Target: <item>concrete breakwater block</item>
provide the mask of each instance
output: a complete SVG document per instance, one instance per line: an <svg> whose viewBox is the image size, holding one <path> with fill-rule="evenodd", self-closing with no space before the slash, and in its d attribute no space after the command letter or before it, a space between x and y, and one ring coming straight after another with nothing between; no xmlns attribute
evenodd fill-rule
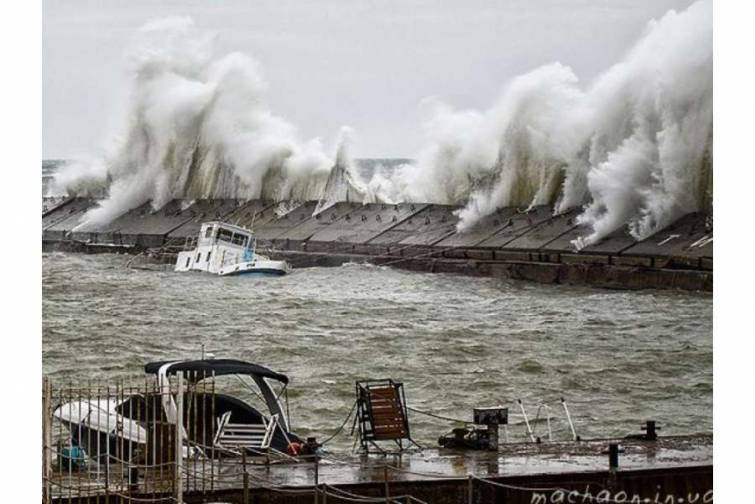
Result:
<svg viewBox="0 0 755 504"><path fill-rule="evenodd" d="M575 209L562 214L551 216L534 225L506 244L505 247L508 250L528 250L533 251L537 250L560 251L565 250L557 246L553 247L553 242L576 227L576 217L579 211Z"/></svg>
<svg viewBox="0 0 755 504"><path fill-rule="evenodd" d="M71 201L73 198L66 196L43 196L42 201L42 215L44 220L45 215L53 211L58 207Z"/></svg>
<svg viewBox="0 0 755 504"><path fill-rule="evenodd" d="M592 231L588 225L582 224L578 224L548 244L546 249L573 253L600 254L614 255L620 253L638 242L631 236L625 228L617 230L595 243L584 247L579 251L573 242L579 239L583 239L590 235Z"/></svg>
<svg viewBox="0 0 755 504"><path fill-rule="evenodd" d="M548 206L536 206L527 211L517 211L511 214L498 232L477 244L476 247L493 248L504 248L511 242L536 226L552 217L552 209Z"/></svg>
<svg viewBox="0 0 755 504"><path fill-rule="evenodd" d="M437 242L435 246L446 248L457 248L474 247L484 240L492 236L508 225L510 218L519 212L519 209L511 207L496 209L493 214L483 217L470 227L466 228L451 235Z"/></svg>
<svg viewBox="0 0 755 504"><path fill-rule="evenodd" d="M699 258L713 258L713 231L712 220L709 216L699 213L692 213L683 217L674 223L646 239L634 244L623 251L625 255L646 256L661 256L678 259L683 264L685 259L692 259L695 264Z"/></svg>
<svg viewBox="0 0 755 504"><path fill-rule="evenodd" d="M349 213L339 220L337 225L327 227L314 234L310 239L308 245L308 251L322 251L359 252L360 248L354 246L366 244L383 233L393 228L424 209L428 204L403 203L394 205L376 203L363 205Z"/></svg>
<svg viewBox="0 0 755 504"><path fill-rule="evenodd" d="M259 239L267 242L277 238L302 223L311 218L314 211L317 205L317 201L297 202L291 202L286 201L276 204L272 209L272 217L263 223L258 225L255 222L254 229L255 233Z"/></svg>
<svg viewBox="0 0 755 504"><path fill-rule="evenodd" d="M227 217L245 203L243 201L234 199L203 199L194 201L194 203L185 210L192 218L167 233L166 242L171 243L184 241L188 238L196 238L203 223L212 220L232 222Z"/></svg>
<svg viewBox="0 0 755 504"><path fill-rule="evenodd" d="M439 205L431 204L383 233L371 239L369 243L373 244L424 245L433 245L455 232L459 217L454 213L461 207L449 205Z"/></svg>
<svg viewBox="0 0 755 504"><path fill-rule="evenodd" d="M339 226L343 218L350 213L362 207L362 203L346 202L339 202L324 209L304 220L287 229L276 237L276 241L304 242L309 240L312 236L331 226Z"/></svg>
<svg viewBox="0 0 755 504"><path fill-rule="evenodd" d="M43 233L43 241L60 241L66 238L72 230L76 228L82 221L87 211L92 208L97 204L97 200L86 198L72 198L56 206L43 215L42 219Z"/></svg>
<svg viewBox="0 0 755 504"><path fill-rule="evenodd" d="M109 223L102 225L85 225L77 230L74 234L74 239L94 243L108 243L121 245L133 245L143 247L156 247L164 244L168 233L195 217L189 210L191 203L180 200L172 200L157 210L153 208L151 202L144 203L138 207L126 212Z"/></svg>

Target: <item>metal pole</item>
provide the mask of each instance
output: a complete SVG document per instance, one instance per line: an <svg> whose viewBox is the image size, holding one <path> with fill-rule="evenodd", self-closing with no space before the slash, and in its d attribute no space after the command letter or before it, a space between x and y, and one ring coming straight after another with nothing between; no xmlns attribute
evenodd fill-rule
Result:
<svg viewBox="0 0 755 504"><path fill-rule="evenodd" d="M246 456L246 450L242 450L242 455L243 480L243 504L249 504L249 474L247 473Z"/></svg>
<svg viewBox="0 0 755 504"><path fill-rule="evenodd" d="M532 442L535 442L535 440L525 409L521 400L522 399L517 399L517 401L519 405L526 425L528 434Z"/></svg>
<svg viewBox="0 0 755 504"><path fill-rule="evenodd" d="M177 411L175 425L176 450L175 457L176 476L175 483L176 481L175 491L177 504L183 504L183 488L182 469L183 455L182 451L183 445L183 430L182 426L183 422L183 374L179 372L178 375L177 395L176 399L177 405Z"/></svg>
<svg viewBox="0 0 755 504"><path fill-rule="evenodd" d="M388 468L387 464L383 466L383 468L385 499L386 503L390 502L390 495L388 479Z"/></svg>
<svg viewBox="0 0 755 504"><path fill-rule="evenodd" d="M245 471L243 474L243 503L245 504L249 504L250 502L249 485L249 474Z"/></svg>
<svg viewBox="0 0 755 504"><path fill-rule="evenodd" d="M548 405L544 405L545 410L546 412L546 416L548 435L548 441L550 442L553 440L552 437L551 421L550 408Z"/></svg>
<svg viewBox="0 0 755 504"><path fill-rule="evenodd" d="M619 462L619 445L616 443L609 443L609 470L614 471L618 468Z"/></svg>
<svg viewBox="0 0 755 504"><path fill-rule="evenodd" d="M51 457L51 444L52 440L51 431L51 414L50 410L51 402L51 384L47 376L43 380L43 466L44 494L43 499L45 503L51 503L51 484L50 480L52 472Z"/></svg>
<svg viewBox="0 0 755 504"><path fill-rule="evenodd" d="M110 463L111 465L110 456L111 455L110 448L110 441L109 436L105 441L106 446L105 481L105 501L110 503ZM106 385L106 411L110 412L110 385ZM110 414L108 413L108 428L110 424ZM115 420L117 426L117 416Z"/></svg>
<svg viewBox="0 0 755 504"><path fill-rule="evenodd" d="M573 439L574 441L578 441L578 437L575 431L575 430L568 408L565 400L562 396L561 401L561 402L565 411L570 428L572 433Z"/></svg>
<svg viewBox="0 0 755 504"><path fill-rule="evenodd" d="M317 457L315 457L314 462L314 504L318 504L318 500L319 488L318 489L319 481L319 465Z"/></svg>
<svg viewBox="0 0 755 504"><path fill-rule="evenodd" d="M473 504L473 477L470 473L470 475L468 475L468 504Z"/></svg>

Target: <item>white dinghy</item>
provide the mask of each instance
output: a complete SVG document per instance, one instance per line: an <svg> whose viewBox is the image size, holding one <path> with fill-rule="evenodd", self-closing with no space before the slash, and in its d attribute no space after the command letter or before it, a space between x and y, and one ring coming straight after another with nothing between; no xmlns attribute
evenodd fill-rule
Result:
<svg viewBox="0 0 755 504"><path fill-rule="evenodd" d="M176 272L201 271L224 276L253 274L272 275L285 275L291 271L290 265L285 261L272 260L265 256L256 253L256 239L252 231L238 226L216 221L202 223L195 248L179 252L175 267Z"/></svg>

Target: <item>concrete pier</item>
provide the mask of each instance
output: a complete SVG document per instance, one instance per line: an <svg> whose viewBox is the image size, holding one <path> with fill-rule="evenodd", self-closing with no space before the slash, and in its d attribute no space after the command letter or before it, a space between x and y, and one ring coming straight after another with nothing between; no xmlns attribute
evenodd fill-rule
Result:
<svg viewBox="0 0 755 504"><path fill-rule="evenodd" d="M258 503L367 502L408 502L398 496L411 496L411 501L438 504L491 504L501 502L522 504L580 502L673 502L677 504L713 502L712 435L702 435L662 437L655 441L610 439L569 442L504 444L494 451L467 451L430 448L389 455L325 454L320 460L270 465L241 465L229 462L215 484L182 493L186 503L215 502L245 504ZM54 499L60 503L119 502L119 496L96 496ZM620 445L618 467L609 467L608 447L612 442ZM145 502L171 499L171 493L130 495ZM322 493L315 498L315 485Z"/></svg>
<svg viewBox="0 0 755 504"><path fill-rule="evenodd" d="M175 249L196 235L202 222L220 220L254 228L261 246L272 249L272 255L289 259L297 266L320 265L337 265L348 261L369 262L413 270L515 278L548 283L580 284L612 288L670 288L711 291L713 282L713 240L712 217L699 213L689 214L639 243L624 230L617 231L598 243L576 250L573 241L589 232L576 221L577 209L556 216L550 207L540 206L529 209L503 208L484 218L469 229L456 231L458 207L421 203L381 204L337 203L314 215L317 201L299 202L246 201L227 199L186 201L174 200L155 211L149 202L124 213L105 225L93 225L84 221L84 214L97 203L92 199L43 200L43 247L87 251L116 250L138 252L156 248Z"/></svg>

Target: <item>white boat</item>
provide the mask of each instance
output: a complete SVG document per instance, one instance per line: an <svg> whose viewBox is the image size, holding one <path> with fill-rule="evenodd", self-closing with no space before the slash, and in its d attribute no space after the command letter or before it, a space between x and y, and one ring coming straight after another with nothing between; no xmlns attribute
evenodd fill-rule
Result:
<svg viewBox="0 0 755 504"><path fill-rule="evenodd" d="M256 239L252 231L241 227L217 221L202 223L195 247L185 251L179 252L174 270L178 272L193 271L201 271L224 276L252 274L283 275L291 271L290 265L285 261L273 260L263 255L256 253Z"/></svg>
<svg viewBox="0 0 755 504"><path fill-rule="evenodd" d="M163 452L162 443L171 441L161 433L165 424L182 425L185 443L182 449L183 457L198 457L212 449L235 454L245 450L253 453L270 449L285 453L292 443L303 444L303 440L290 431L286 390L289 380L287 376L260 365L234 359L203 359L197 360L180 360L152 362L145 365L145 372L157 378L155 387L143 386L126 388L114 396L108 393L100 397L82 398L57 406L52 415L71 432L71 446L81 447L91 459L134 460L138 455L156 458ZM216 389L215 379L226 375L235 376L269 410L267 415L243 398L226 394ZM171 384L171 378L183 374L187 388L184 393L184 410L179 413L175 383ZM207 379L213 384L204 388L198 384Z"/></svg>

